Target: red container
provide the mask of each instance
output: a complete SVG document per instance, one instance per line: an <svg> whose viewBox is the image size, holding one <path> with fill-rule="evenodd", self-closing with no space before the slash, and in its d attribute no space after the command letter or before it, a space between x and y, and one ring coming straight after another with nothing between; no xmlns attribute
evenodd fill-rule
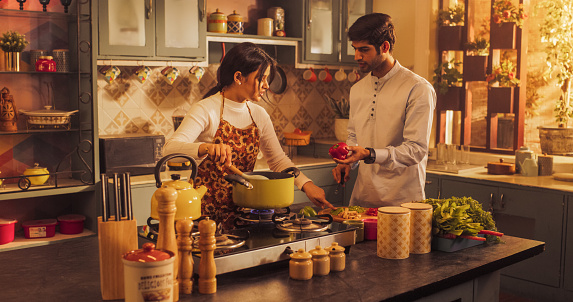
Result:
<svg viewBox="0 0 573 302"><path fill-rule="evenodd" d="M63 215L58 217L59 225L59 232L62 234L78 234L83 232L84 226L85 216L81 215L73 214Z"/></svg>
<svg viewBox="0 0 573 302"><path fill-rule="evenodd" d="M53 237L55 234L55 228L57 224L57 219L44 219L42 220L37 220L27 221L21 224L24 229L25 233L25 238L29 239L38 238L42 238Z"/></svg>
<svg viewBox="0 0 573 302"><path fill-rule="evenodd" d="M36 71L43 72L56 72L56 64L52 56L40 56L38 60L36 61L35 66Z"/></svg>
<svg viewBox="0 0 573 302"><path fill-rule="evenodd" d="M15 225L17 221L18 220L5 218L0 218L0 245L6 244L12 242L14 239L15 229Z"/></svg>
<svg viewBox="0 0 573 302"><path fill-rule="evenodd" d="M376 240L377 238L377 219L363 219L364 225L364 238L367 240Z"/></svg>

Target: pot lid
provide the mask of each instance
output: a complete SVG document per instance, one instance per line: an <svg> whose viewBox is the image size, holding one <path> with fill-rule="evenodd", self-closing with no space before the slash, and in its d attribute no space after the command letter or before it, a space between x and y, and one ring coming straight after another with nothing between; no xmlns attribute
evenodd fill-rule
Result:
<svg viewBox="0 0 573 302"><path fill-rule="evenodd" d="M506 166L510 167L515 165L512 163L505 163L502 158L501 160L500 158L499 162L488 162L488 166Z"/></svg>
<svg viewBox="0 0 573 302"><path fill-rule="evenodd" d="M43 170L47 169L45 167L41 167L40 168L39 163L34 163L34 166L32 167L27 168L26 171L42 170Z"/></svg>
<svg viewBox="0 0 573 302"><path fill-rule="evenodd" d="M406 214L410 213L410 210L406 208L400 207L386 206L388 207L382 207L378 208L378 212L388 214Z"/></svg>
<svg viewBox="0 0 573 302"><path fill-rule="evenodd" d="M83 221L87 218L85 216L77 214L70 214L66 215L58 216L58 221L71 222L78 222Z"/></svg>
<svg viewBox="0 0 573 302"><path fill-rule="evenodd" d="M432 205L426 203L416 202L412 202L408 203L405 203L401 204L401 207L403 207L407 208L411 210L430 210L433 208Z"/></svg>
<svg viewBox="0 0 573 302"><path fill-rule="evenodd" d="M29 227L48 226L56 225L57 224L57 220L55 219L42 219L40 220L36 220L26 221L22 223L22 226Z"/></svg>
<svg viewBox="0 0 573 302"><path fill-rule="evenodd" d="M226 15L225 17L224 13L220 12L218 8L215 10L217 11L210 14L210 19L226 19Z"/></svg>
<svg viewBox="0 0 573 302"><path fill-rule="evenodd" d="M341 246L336 242L333 242L330 247L327 248L328 251L332 253L337 253L344 252L345 248Z"/></svg>
<svg viewBox="0 0 573 302"><path fill-rule="evenodd" d="M326 256L328 255L328 251L327 251L320 246L316 246L315 249L314 249L308 252L313 256Z"/></svg>
<svg viewBox="0 0 573 302"><path fill-rule="evenodd" d="M6 225L16 223L17 221L16 219L6 218L0 217L0 225Z"/></svg>
<svg viewBox="0 0 573 302"><path fill-rule="evenodd" d="M30 116L68 116L73 114L74 113L78 112L78 110L70 111L66 111L50 109L53 107L51 106L44 106L44 109L32 111L20 110L19 111L24 114Z"/></svg>
<svg viewBox="0 0 573 302"><path fill-rule="evenodd" d="M289 256L293 259L299 259L304 260L311 259L312 257L312 255L304 250L305 249L301 248L299 250Z"/></svg>
<svg viewBox="0 0 573 302"><path fill-rule="evenodd" d="M174 256L172 252L159 250L155 249L155 244L150 242L147 243L143 244L142 249L130 251L123 256L124 260L139 262L154 262L161 261L169 259Z"/></svg>
<svg viewBox="0 0 573 302"><path fill-rule="evenodd" d="M233 10L233 14L230 14L228 17L228 21L241 22L243 21L243 17L240 14L236 13L236 10Z"/></svg>

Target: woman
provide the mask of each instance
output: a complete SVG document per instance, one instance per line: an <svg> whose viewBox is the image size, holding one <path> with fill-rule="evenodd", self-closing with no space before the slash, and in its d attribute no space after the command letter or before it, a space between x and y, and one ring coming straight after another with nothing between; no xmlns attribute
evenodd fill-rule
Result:
<svg viewBox="0 0 573 302"><path fill-rule="evenodd" d="M276 62L265 52L253 43L246 42L235 46L225 56L218 70L218 84L200 101L192 105L178 129L166 143L164 149L164 154L183 153L203 161L199 164L196 185L206 185L208 190L202 201L202 213L223 224L224 229L232 228L235 217L235 206L231 197L232 187L223 177L227 174L226 166L233 164L240 170L246 172L253 171L257 155L261 151L266 159L270 170L279 171L294 165L281 148L269 115L262 107L256 104L268 88L276 67ZM325 198L325 192L302 173L295 180L295 185L302 190L316 206L334 208Z"/></svg>

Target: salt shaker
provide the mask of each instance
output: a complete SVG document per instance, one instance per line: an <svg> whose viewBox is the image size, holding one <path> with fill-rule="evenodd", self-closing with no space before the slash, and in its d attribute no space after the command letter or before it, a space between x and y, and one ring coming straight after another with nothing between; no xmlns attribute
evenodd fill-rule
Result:
<svg viewBox="0 0 573 302"><path fill-rule="evenodd" d="M313 274L313 266L312 255L301 248L301 249L290 255L291 259L289 262L289 274L290 278L297 280L308 280L312 278Z"/></svg>
<svg viewBox="0 0 573 302"><path fill-rule="evenodd" d="M320 246L315 246L317 247L309 252L312 256L313 266L313 274L319 276L325 276L329 274L330 270L330 258L328 255L329 253Z"/></svg>
<svg viewBox="0 0 573 302"><path fill-rule="evenodd" d="M345 248L341 246L339 246L337 242L333 242L331 246L327 248L328 253L329 251L330 263L330 270L333 271L343 271L345 268L346 255L344 254Z"/></svg>

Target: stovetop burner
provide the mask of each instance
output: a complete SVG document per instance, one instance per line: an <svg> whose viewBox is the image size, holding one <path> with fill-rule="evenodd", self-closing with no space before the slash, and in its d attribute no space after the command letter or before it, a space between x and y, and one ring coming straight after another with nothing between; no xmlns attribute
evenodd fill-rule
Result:
<svg viewBox="0 0 573 302"><path fill-rule="evenodd" d="M290 208L286 207L287 208L275 209L260 209L242 208L238 208L236 212L238 215L234 222L235 227L242 227L254 224L261 224L272 223L276 220L277 221L282 221L287 219L290 215Z"/></svg>
<svg viewBox="0 0 573 302"><path fill-rule="evenodd" d="M333 220L332 216L328 214L320 215L315 216L318 219L311 219L295 214L292 218L288 220L278 221L274 221L278 229L283 231L290 232L300 233L305 232L320 232L328 229ZM326 221L319 218L326 218Z"/></svg>

